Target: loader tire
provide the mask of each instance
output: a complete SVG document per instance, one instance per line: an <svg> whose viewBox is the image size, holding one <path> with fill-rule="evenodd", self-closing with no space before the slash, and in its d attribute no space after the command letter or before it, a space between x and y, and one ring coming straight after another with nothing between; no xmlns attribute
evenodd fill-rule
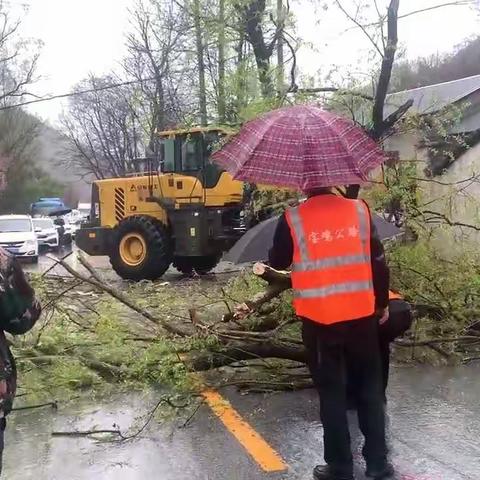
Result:
<svg viewBox="0 0 480 480"><path fill-rule="evenodd" d="M193 274L195 272L199 275L205 275L215 268L218 263L219 263L220 257L216 255L211 256L197 257L175 257L173 262L173 266L181 273L188 276Z"/></svg>
<svg viewBox="0 0 480 480"><path fill-rule="evenodd" d="M194 268L193 267L192 262L190 257L175 257L173 261L173 265L179 273L181 273L186 276L189 276L193 275Z"/></svg>
<svg viewBox="0 0 480 480"><path fill-rule="evenodd" d="M172 248L171 239L164 225L151 217L143 216L133 216L122 220L115 229L113 247L110 257L111 266L119 276L124 279L137 281L144 280L156 280L164 274L172 262Z"/></svg>
<svg viewBox="0 0 480 480"><path fill-rule="evenodd" d="M220 260L220 256L211 256L199 257L195 258L194 266L194 270L200 275L205 275L207 274L216 267Z"/></svg>

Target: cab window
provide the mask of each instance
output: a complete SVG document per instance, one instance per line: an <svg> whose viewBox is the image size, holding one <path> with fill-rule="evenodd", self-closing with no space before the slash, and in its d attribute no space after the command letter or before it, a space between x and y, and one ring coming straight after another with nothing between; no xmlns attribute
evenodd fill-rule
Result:
<svg viewBox="0 0 480 480"><path fill-rule="evenodd" d="M175 172L175 139L164 139L161 143L160 148L161 171L165 172Z"/></svg>
<svg viewBox="0 0 480 480"><path fill-rule="evenodd" d="M222 171L211 159L211 154L218 149L221 145L221 141L223 137L222 133L216 132L207 132L204 137L204 150L203 152L205 165L204 170L204 186L207 188L212 188L216 186L221 175Z"/></svg>
<svg viewBox="0 0 480 480"><path fill-rule="evenodd" d="M199 144L196 138L189 137L182 142L181 153L182 171L186 172L191 171L197 171L202 169L203 165L203 160L200 154L199 149Z"/></svg>

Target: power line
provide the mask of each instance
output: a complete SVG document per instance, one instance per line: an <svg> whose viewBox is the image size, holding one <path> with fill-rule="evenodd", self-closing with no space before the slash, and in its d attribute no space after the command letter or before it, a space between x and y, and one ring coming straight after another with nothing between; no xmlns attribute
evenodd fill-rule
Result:
<svg viewBox="0 0 480 480"><path fill-rule="evenodd" d="M8 110L25 106L38 103L50 101L58 99L67 98L102 91L145 82L154 81L156 77L150 77L152 78L141 79L123 82L85 90L77 91L45 97L39 98L32 100L20 103L15 104L7 105L0 107L0 111Z"/></svg>

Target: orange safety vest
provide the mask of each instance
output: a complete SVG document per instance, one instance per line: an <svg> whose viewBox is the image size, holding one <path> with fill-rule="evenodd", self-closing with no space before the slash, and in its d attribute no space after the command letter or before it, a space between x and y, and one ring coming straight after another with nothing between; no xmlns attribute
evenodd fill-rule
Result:
<svg viewBox="0 0 480 480"><path fill-rule="evenodd" d="M311 198L297 207L288 210L286 216L292 235L294 246L294 252L291 279L294 292L294 305L297 315L325 325L362 318L372 315L375 310L375 299L372 274L370 242L371 218L368 207L362 200L352 200L328 194Z"/></svg>

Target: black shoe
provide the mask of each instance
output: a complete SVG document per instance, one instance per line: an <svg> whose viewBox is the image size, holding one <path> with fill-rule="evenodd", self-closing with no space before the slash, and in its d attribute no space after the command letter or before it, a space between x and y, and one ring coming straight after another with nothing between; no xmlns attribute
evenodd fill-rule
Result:
<svg viewBox="0 0 480 480"><path fill-rule="evenodd" d="M388 479L394 475L394 470L393 466L389 463L385 463L384 465L379 468L372 466L368 466L366 472L366 476L373 479L378 480Z"/></svg>
<svg viewBox="0 0 480 480"><path fill-rule="evenodd" d="M319 465L314 468L313 473L313 478L316 480L354 480L353 473L349 473L343 472L333 468L328 465Z"/></svg>

